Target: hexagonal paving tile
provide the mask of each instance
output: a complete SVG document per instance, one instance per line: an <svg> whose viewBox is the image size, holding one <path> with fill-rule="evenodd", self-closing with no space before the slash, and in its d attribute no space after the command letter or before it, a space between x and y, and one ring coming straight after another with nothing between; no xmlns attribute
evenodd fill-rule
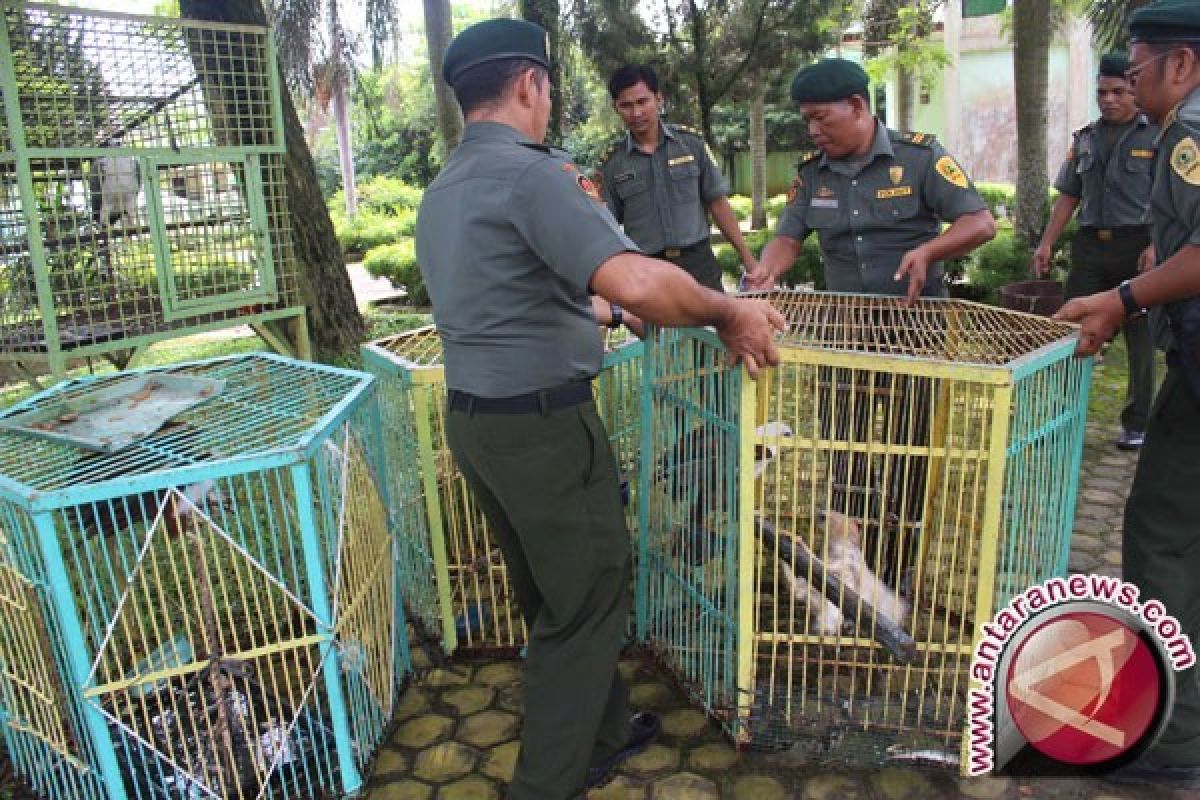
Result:
<svg viewBox="0 0 1200 800"><path fill-rule="evenodd" d="M805 800L852 800L861 796L858 782L849 776L833 773L815 775L805 782L801 798Z"/></svg>
<svg viewBox="0 0 1200 800"><path fill-rule="evenodd" d="M449 668L437 668L429 671L419 681L422 685L436 688L465 685L471 681L471 668L463 666L456 666Z"/></svg>
<svg viewBox="0 0 1200 800"><path fill-rule="evenodd" d="M673 705L675 699L674 694L669 687L662 683L655 682L637 684L629 690L629 704L635 708L642 709L660 709L667 708Z"/></svg>
<svg viewBox="0 0 1200 800"><path fill-rule="evenodd" d="M477 753L471 748L457 742L444 742L422 751L417 757L414 770L414 776L432 783L441 783L462 777L473 770Z"/></svg>
<svg viewBox="0 0 1200 800"><path fill-rule="evenodd" d="M479 776L471 776L445 786L439 790L437 796L437 800L500 800L500 793L498 788L489 781Z"/></svg>
<svg viewBox="0 0 1200 800"><path fill-rule="evenodd" d="M370 800L428 800L433 797L433 787L411 780L404 780L384 784L372 789L369 793Z"/></svg>
<svg viewBox="0 0 1200 800"><path fill-rule="evenodd" d="M515 766L518 757L520 745L519 741L513 741L492 748L484 754L481 772L487 776L503 783L507 783L511 781Z"/></svg>
<svg viewBox="0 0 1200 800"><path fill-rule="evenodd" d="M786 800L787 793L782 785L774 778L758 775L749 775L738 778L734 785L733 796L734 800Z"/></svg>
<svg viewBox="0 0 1200 800"><path fill-rule="evenodd" d="M692 773L680 773L655 781L651 790L651 800L720 800L720 795L716 786L712 781Z"/></svg>
<svg viewBox="0 0 1200 800"><path fill-rule="evenodd" d="M409 759L404 753L385 747L379 753L374 765L373 774L382 776L394 773L403 773L409 768Z"/></svg>
<svg viewBox="0 0 1200 800"><path fill-rule="evenodd" d="M510 685L498 689L495 704L497 708L519 714L523 714L523 694L521 685Z"/></svg>
<svg viewBox="0 0 1200 800"><path fill-rule="evenodd" d="M488 665L480 669L475 678L476 682L484 685L496 687L511 685L520 682L523 674L522 662L501 662Z"/></svg>
<svg viewBox="0 0 1200 800"><path fill-rule="evenodd" d="M962 777L958 779L958 791L962 796L976 800L995 800L1006 796L1011 785L1011 780L1005 777L991 776L982 776L978 777Z"/></svg>
<svg viewBox="0 0 1200 800"><path fill-rule="evenodd" d="M643 782L627 776L618 775L605 785L596 789L589 791L586 796L587 800L643 800L646 796L646 788Z"/></svg>
<svg viewBox="0 0 1200 800"><path fill-rule="evenodd" d="M486 709L493 701L496 695L495 690L489 687L470 686L461 688L449 690L443 693L442 700L455 708L460 715L468 715Z"/></svg>
<svg viewBox="0 0 1200 800"><path fill-rule="evenodd" d="M427 712L430 708L430 701L426 692L420 688L409 687L403 694L396 707L395 716L396 720L403 720Z"/></svg>
<svg viewBox="0 0 1200 800"><path fill-rule="evenodd" d="M703 713L690 709L681 709L664 714L662 721L663 733L680 738L694 738L705 732L709 723Z"/></svg>
<svg viewBox="0 0 1200 800"><path fill-rule="evenodd" d="M871 781L878 795L884 800L915 800L927 796L933 792L933 787L925 775L914 769L893 768L885 768L872 776Z"/></svg>
<svg viewBox="0 0 1200 800"><path fill-rule="evenodd" d="M644 751L628 759L623 766L622 771L645 776L660 774L677 767L680 759L680 755L677 749L659 744L653 744Z"/></svg>
<svg viewBox="0 0 1200 800"><path fill-rule="evenodd" d="M402 746L417 748L424 748L449 735L454 725L454 721L447 717L434 714L427 714L410 720L402 725L397 731L393 738L394 742Z"/></svg>
<svg viewBox="0 0 1200 800"><path fill-rule="evenodd" d="M514 739L519 729L521 720L517 715L507 712L494 710L477 713L463 720L460 724L456 738L480 748L484 748Z"/></svg>
<svg viewBox="0 0 1200 800"><path fill-rule="evenodd" d="M734 765L738 760L738 752L724 742L706 744L692 750L689 756L689 767L710 771L722 771Z"/></svg>

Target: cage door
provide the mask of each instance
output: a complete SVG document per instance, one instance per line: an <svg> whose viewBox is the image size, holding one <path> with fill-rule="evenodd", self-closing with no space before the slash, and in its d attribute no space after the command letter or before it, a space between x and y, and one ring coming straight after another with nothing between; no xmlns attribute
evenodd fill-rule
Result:
<svg viewBox="0 0 1200 800"><path fill-rule="evenodd" d="M238 309L254 310L259 304L276 302L278 297L260 165L256 154L237 160L151 160L143 178L155 237L156 261L164 318L172 320Z"/></svg>

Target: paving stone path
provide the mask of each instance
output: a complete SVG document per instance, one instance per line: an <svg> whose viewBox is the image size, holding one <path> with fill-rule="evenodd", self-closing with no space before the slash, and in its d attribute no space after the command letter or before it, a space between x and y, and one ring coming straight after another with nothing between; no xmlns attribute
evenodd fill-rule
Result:
<svg viewBox="0 0 1200 800"><path fill-rule="evenodd" d="M664 734L654 746L625 764L611 784L588 793L588 800L932 800L969 797L975 800L1026 800L1030 798L1109 800L1200 798L1200 792L1123 788L1088 779L963 779L950 772L908 768L865 770L834 770L789 763L782 756L736 752L713 724L693 709L650 664L631 658L620 665L639 707L656 709L664 718ZM521 663L512 661L474 661L435 666L418 650L418 676L403 698L394 732L375 764L368 790L369 800L503 800L503 784L510 778L515 761L520 721ZM1120 536L1124 503L1137 457L1113 448L1111 425L1101 420L1088 428L1070 570L1120 576Z"/></svg>

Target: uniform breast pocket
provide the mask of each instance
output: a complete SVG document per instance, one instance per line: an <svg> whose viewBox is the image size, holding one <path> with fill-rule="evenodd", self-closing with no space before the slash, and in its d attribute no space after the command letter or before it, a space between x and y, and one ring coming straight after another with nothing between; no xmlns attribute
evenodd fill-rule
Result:
<svg viewBox="0 0 1200 800"><path fill-rule="evenodd" d="M1076 172L1082 175L1092 170L1095 160L1090 152L1081 152L1076 159Z"/></svg>
<svg viewBox="0 0 1200 800"><path fill-rule="evenodd" d="M694 161L689 163L672 166L669 170L672 188L674 198L681 201L688 202L698 199L699 195L699 182L700 168Z"/></svg>
<svg viewBox="0 0 1200 800"><path fill-rule="evenodd" d="M634 175L636 176L614 181L612 191L620 198L625 201L629 200L638 196L646 192L649 185L647 180L643 177Z"/></svg>
<svg viewBox="0 0 1200 800"><path fill-rule="evenodd" d="M918 198L913 187L896 187L877 191L874 201L874 216L878 219L885 221L893 221L909 219L917 215L919 208Z"/></svg>
<svg viewBox="0 0 1200 800"><path fill-rule="evenodd" d="M1145 155L1131 154L1125 159L1125 166L1127 171L1138 175L1148 175L1152 172L1154 159Z"/></svg>
<svg viewBox="0 0 1200 800"><path fill-rule="evenodd" d="M839 207L810 205L804 215L805 223L809 228L820 231L830 231L838 226L842 218Z"/></svg>

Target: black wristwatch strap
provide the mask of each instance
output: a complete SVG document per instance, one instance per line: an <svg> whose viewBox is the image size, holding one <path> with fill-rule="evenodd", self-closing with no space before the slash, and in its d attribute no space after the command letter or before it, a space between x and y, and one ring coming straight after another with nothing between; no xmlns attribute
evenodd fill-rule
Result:
<svg viewBox="0 0 1200 800"><path fill-rule="evenodd" d="M616 329L622 326L623 322L623 310L619 305L615 304L611 304L611 320L608 326L611 329Z"/></svg>
<svg viewBox="0 0 1200 800"><path fill-rule="evenodd" d="M1126 316L1131 317L1143 313L1144 308L1137 303L1133 295L1132 289L1129 280L1124 280L1118 287L1118 294L1122 302Z"/></svg>

